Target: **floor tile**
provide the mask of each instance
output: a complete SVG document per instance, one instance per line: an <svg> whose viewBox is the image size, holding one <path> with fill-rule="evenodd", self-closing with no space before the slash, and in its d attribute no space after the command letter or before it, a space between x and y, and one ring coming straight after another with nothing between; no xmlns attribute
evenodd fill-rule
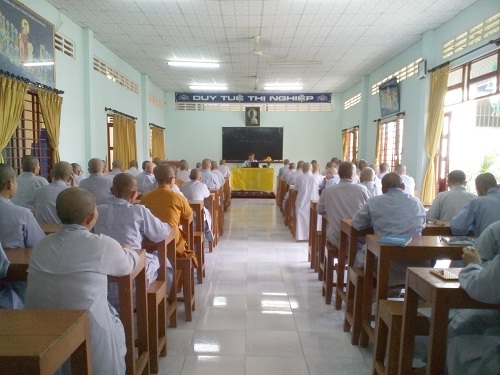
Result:
<svg viewBox="0 0 500 375"><path fill-rule="evenodd" d="M261 199L234 199L225 216L225 232L211 254L206 249L205 256L206 276L201 284L196 284L196 309L191 322L184 322L184 307L181 302L178 306L178 327L168 329L168 352L166 358L160 358L160 374L179 375L282 375L341 375L348 374L363 375L371 373L373 344L365 349L350 345L350 334L342 331L344 310L336 311L333 305L326 305L322 294L322 284L307 260L308 242L296 242L284 224L282 216L273 200Z"/></svg>

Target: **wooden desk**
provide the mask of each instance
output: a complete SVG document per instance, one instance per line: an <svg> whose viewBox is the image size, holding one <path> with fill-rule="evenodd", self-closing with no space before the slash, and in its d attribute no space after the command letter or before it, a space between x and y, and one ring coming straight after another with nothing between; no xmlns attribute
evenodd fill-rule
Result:
<svg viewBox="0 0 500 375"><path fill-rule="evenodd" d="M148 330L147 303L147 287L145 261L145 250L137 250L140 260L132 274L119 277L108 276L108 281L118 282L119 291L120 317L124 327L127 352L125 358L127 375L149 374ZM136 298L137 328L137 338L134 324L134 309L133 298L134 282L135 280ZM137 347L138 359L135 355Z"/></svg>
<svg viewBox="0 0 500 375"><path fill-rule="evenodd" d="M182 229L186 234L187 238L188 249L195 251L194 250L194 226L193 215L191 215L190 218L186 219L181 219L180 221L180 225Z"/></svg>
<svg viewBox="0 0 500 375"><path fill-rule="evenodd" d="M429 273L431 268L416 268L410 267L407 271L402 333L401 348L399 362L399 374L411 374L414 349L415 327L419 296L431 303L431 309L432 313L430 327L427 360L427 374L443 374L446 357L447 334L449 310L453 308L480 309L499 309L500 305L492 305L479 302L471 298L459 285L458 281L445 281ZM460 269L452 269L457 271Z"/></svg>
<svg viewBox="0 0 500 375"><path fill-rule="evenodd" d="M355 257L356 257L358 239L369 234L373 234L373 229L371 228L360 231L356 230L352 225L352 219L342 219L340 225L339 253L338 254L338 270L344 270L346 265L346 259L347 261L348 269L354 266ZM335 305L336 310L341 310L342 301L346 302L346 293L344 290L344 272L338 272L337 277Z"/></svg>
<svg viewBox="0 0 500 375"><path fill-rule="evenodd" d="M274 168L231 168L231 184L232 190L260 191L271 192L274 190Z"/></svg>
<svg viewBox="0 0 500 375"><path fill-rule="evenodd" d="M315 270L316 273L319 267L318 266L317 252L316 249L318 245L318 240L319 236L317 235L318 231L318 219L317 208L318 200L310 200L310 219L309 228L308 251L308 261L310 261L310 268Z"/></svg>
<svg viewBox="0 0 500 375"><path fill-rule="evenodd" d="M389 269L391 261L398 260L431 260L436 258L461 259L463 246L457 246L449 245L440 240L439 236L414 236L409 244L405 247L376 243L381 235L367 235L367 247L365 265L365 280L363 293L362 326L360 341L360 346L367 346L369 338L374 339L374 330L371 326L371 313L373 297L373 282L371 282L376 270L377 280L377 286L375 299L378 312L378 301L381 299L386 299L388 295Z"/></svg>
<svg viewBox="0 0 500 375"><path fill-rule="evenodd" d="M422 235L429 236L452 236L452 234L449 222L440 222L439 224L435 223L428 223L424 224L426 225L422 232Z"/></svg>
<svg viewBox="0 0 500 375"><path fill-rule="evenodd" d="M135 270L129 275L118 277L108 276L108 281L113 281L118 283L119 290L120 310L120 318L124 326L127 349L127 354L125 358L127 369L127 375L132 374L145 374L149 373L148 333L146 291L145 250L137 250L140 256L140 260ZM28 248L19 248L15 249L4 249L10 264L5 280L12 281L23 281L27 280L27 272L31 250ZM136 338L134 327L133 285L134 279L136 282L136 300L137 322L138 326L137 333L137 337L139 358L135 359L135 342Z"/></svg>
<svg viewBox="0 0 500 375"><path fill-rule="evenodd" d="M14 248L12 249L4 249L6 256L10 263L6 277L2 280L7 281L27 281L27 271L29 263L29 258L31 254L32 248Z"/></svg>
<svg viewBox="0 0 500 375"><path fill-rule="evenodd" d="M40 224L40 226L43 231L46 235L54 233L58 231L62 225L63 224L55 223L44 223Z"/></svg>
<svg viewBox="0 0 500 375"><path fill-rule="evenodd" d="M338 262L338 269L344 269L346 262L346 258L348 261L348 269L354 265L357 248L357 243L359 238L373 233L373 229L371 228L360 231L356 230L352 225L352 219L347 218L341 220L340 227L339 255ZM451 234L450 224L448 223L434 224L427 223L421 234L425 236L450 236ZM335 310L341 310L342 301L346 301L346 294L343 287L344 279L344 274L339 273L337 276L337 280L335 304Z"/></svg>
<svg viewBox="0 0 500 375"><path fill-rule="evenodd" d="M88 312L73 310L0 310L0 374L53 374L71 356L72 374L92 374L92 368L88 321Z"/></svg>

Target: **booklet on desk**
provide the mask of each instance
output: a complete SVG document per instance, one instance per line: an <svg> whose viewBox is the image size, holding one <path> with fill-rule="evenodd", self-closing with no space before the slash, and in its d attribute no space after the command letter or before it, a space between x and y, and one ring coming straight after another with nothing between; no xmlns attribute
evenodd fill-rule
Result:
<svg viewBox="0 0 500 375"><path fill-rule="evenodd" d="M474 245L476 239L474 238L469 237L465 236L453 236L449 237L441 236L439 240L443 241L448 244L455 245Z"/></svg>
<svg viewBox="0 0 500 375"><path fill-rule="evenodd" d="M389 234L387 235L383 235L383 236L379 238L377 242L380 244L387 244L394 245L405 246L411 241L412 237L413 236L407 235Z"/></svg>

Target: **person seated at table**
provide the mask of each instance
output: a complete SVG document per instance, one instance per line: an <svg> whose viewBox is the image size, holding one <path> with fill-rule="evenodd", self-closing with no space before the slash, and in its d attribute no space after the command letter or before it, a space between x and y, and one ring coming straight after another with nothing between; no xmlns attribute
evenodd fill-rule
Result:
<svg viewBox="0 0 500 375"><path fill-rule="evenodd" d="M248 154L248 159L243 163L242 167L250 167L252 163L252 162L256 162L255 157L255 153L252 153L252 152Z"/></svg>
<svg viewBox="0 0 500 375"><path fill-rule="evenodd" d="M39 160L35 156L29 155L24 155L21 159L21 163L23 172L17 177L17 193L11 200L15 205L27 208L33 211L34 205L35 193L37 189L43 186L48 185L48 181L43 177L39 176L40 168Z"/></svg>
<svg viewBox="0 0 500 375"><path fill-rule="evenodd" d="M280 168L278 172L278 178L282 180L284 179L284 177L287 173L288 170L289 172L289 159L285 159L283 162L283 167Z"/></svg>
<svg viewBox="0 0 500 375"><path fill-rule="evenodd" d="M311 166L312 170L311 169L312 174L318 181L318 186L319 184L320 186L324 179L324 177L320 172L320 168L318 163L313 164L311 162Z"/></svg>
<svg viewBox="0 0 500 375"><path fill-rule="evenodd" d="M362 185L356 184L353 181L356 175L356 168L354 164L350 162L341 162L339 166L339 173L340 181L337 185L330 186L322 192L318 205L318 214L325 215L328 222L326 233L328 241L335 247L339 248L340 230L340 221L345 218L351 218L365 203L371 196L366 187Z"/></svg>
<svg viewBox="0 0 500 375"><path fill-rule="evenodd" d="M296 170L288 175L287 179L287 183L290 185L294 185L296 181L297 177L301 176L303 173L302 167L303 167L304 162L303 160L299 160L296 165Z"/></svg>
<svg viewBox="0 0 500 375"><path fill-rule="evenodd" d="M127 173L128 173L135 177L140 173L138 170L138 162L135 160L131 160L129 164L129 169L124 172Z"/></svg>
<svg viewBox="0 0 500 375"><path fill-rule="evenodd" d="M122 162L119 160L114 159L112 163L112 171L108 172L107 175L108 177L115 178L113 177L120 173L123 173L122 168Z"/></svg>
<svg viewBox="0 0 500 375"><path fill-rule="evenodd" d="M222 174L224 177L225 178L231 177L231 172L229 168L226 164L226 160L222 159L221 159L219 163L219 165L218 169Z"/></svg>
<svg viewBox="0 0 500 375"><path fill-rule="evenodd" d="M450 221L455 215L459 213L461 209L469 203L472 199L476 198L476 195L466 190L466 176L464 172L460 170L454 170L449 173L447 177L449 191L444 191L439 193L434 200L426 215L427 220L431 220Z"/></svg>
<svg viewBox="0 0 500 375"><path fill-rule="evenodd" d="M372 197L373 196L377 196L382 194L381 190L379 190L379 186L377 185L375 180L376 178L375 172L372 168L368 167L366 167L361 171L360 178L360 184L366 186Z"/></svg>
<svg viewBox="0 0 500 375"><path fill-rule="evenodd" d="M478 197L473 199L456 215L450 220L450 227L453 235L465 235L472 231L475 236L480 236L483 231L492 223L500 220L500 191L497 186L497 182L492 173L484 173L477 176L475 180L476 189Z"/></svg>
<svg viewBox="0 0 500 375"><path fill-rule="evenodd" d="M201 182L205 183L209 189L213 189L218 190L221 188L220 181L217 175L214 174L211 170L211 160L209 159L204 159L202 162L201 178Z"/></svg>
<svg viewBox="0 0 500 375"><path fill-rule="evenodd" d="M137 175L136 178L138 185L138 193L143 194L156 188L156 181L153 172L155 165L154 163L148 161L144 166L143 172Z"/></svg>
<svg viewBox="0 0 500 375"><path fill-rule="evenodd" d="M50 184L37 189L35 196L35 217L38 223L60 223L56 210L56 199L59 193L65 189L69 188L68 184L72 187L76 187L76 183L74 178L72 165L65 161L60 161L55 164L53 171L53 180Z"/></svg>
<svg viewBox="0 0 500 375"><path fill-rule="evenodd" d="M16 174L12 167L6 164L0 164L0 241L4 248L33 248L45 235L30 209L14 205L11 201L16 194L18 188Z"/></svg>
<svg viewBox="0 0 500 375"><path fill-rule="evenodd" d="M309 237L310 209L310 204L311 200L319 200L319 180L311 173L311 163L304 163L302 168L303 174L297 178L294 188L297 192L295 207L296 227L295 239L298 241L307 241Z"/></svg>
<svg viewBox="0 0 500 375"><path fill-rule="evenodd" d="M195 267L198 265L196 255L192 250L188 249L187 244L187 235L179 227L181 219L188 219L192 217L193 212L185 197L172 191L172 187L175 183L175 173L172 167L167 164L162 164L154 168L154 173L158 186L157 188L146 193L141 199L141 204L145 205L153 214L162 221L170 225L171 228L176 231L176 253L178 257L187 258L191 258Z"/></svg>
<svg viewBox="0 0 500 375"><path fill-rule="evenodd" d="M219 181L220 186L223 187L225 183L225 179L222 173L218 170L218 166L216 162L212 160L211 163L211 172L216 175Z"/></svg>
<svg viewBox="0 0 500 375"><path fill-rule="evenodd" d="M395 168L394 172L395 172L399 175L400 175L402 181L405 186L404 191L412 196L416 195L415 194L415 183L414 178L406 174L406 166L402 164L398 164Z"/></svg>
<svg viewBox="0 0 500 375"><path fill-rule="evenodd" d="M466 374L471 375L498 374L500 370L500 310L473 309L475 310L455 310L456 314L451 321L448 328L447 367L449 374ZM462 259L466 266L459 272L459 281L460 285L470 297L483 303L500 304L500 262L500 254L495 255L487 265L482 265L479 250L469 247L464 248ZM480 249L484 252L491 252L490 249Z"/></svg>
<svg viewBox="0 0 500 375"><path fill-rule="evenodd" d="M330 164L330 166L326 169L324 178L321 184L320 185L320 191L322 191L328 187L337 184L340 180L339 175L338 177L338 172L337 168Z"/></svg>
<svg viewBox="0 0 500 375"><path fill-rule="evenodd" d="M283 176L283 180L288 183L289 182L287 182L290 175L293 174L296 170L296 164L292 162L290 162L288 168L288 170L285 170L285 172Z"/></svg>
<svg viewBox="0 0 500 375"><path fill-rule="evenodd" d="M377 176L381 181L386 174L390 172L390 166L389 164L384 162L379 165L379 172L377 175Z"/></svg>
<svg viewBox="0 0 500 375"><path fill-rule="evenodd" d="M187 200L202 200L202 201L210 196L210 192L208 188L205 184L201 182L201 172L195 168L191 170L190 176L190 181L183 183L180 189L181 193L185 196ZM209 210L204 206L204 221L205 225L204 228L205 238L209 241L213 241L213 235L211 229L211 215Z"/></svg>
<svg viewBox="0 0 500 375"><path fill-rule="evenodd" d="M80 165L77 163L71 163L72 168L73 170L73 174L76 186L76 187L80 187L79 186L80 181L84 178L83 172Z"/></svg>
<svg viewBox="0 0 500 375"><path fill-rule="evenodd" d="M89 177L81 180L79 187L83 188L91 192L96 198L97 204L102 204L113 198L110 191L112 184L112 179L104 175L103 170L105 165L101 159L97 158L89 159L88 166L88 172L90 173Z"/></svg>
<svg viewBox="0 0 500 375"><path fill-rule="evenodd" d="M186 198L188 200L203 200L210 196L210 192L206 184L201 181L201 173L197 168L193 168L190 173L189 177L190 181L184 182L181 187L180 190Z"/></svg>
<svg viewBox="0 0 500 375"><path fill-rule="evenodd" d="M142 243L145 236L154 243L160 242L168 236L171 230L168 224L161 221L150 212L150 210L143 205L133 205L137 196L137 181L133 176L127 173L121 173L114 177L111 192L115 198L108 203L97 206L98 216L94 228L94 233L106 235L114 239L123 245L127 245L133 249L141 249ZM148 282L148 286L157 279L158 275L159 262L157 251L146 254L146 271ZM119 305L117 283L112 283L108 290L108 299L116 309ZM167 285L171 285L173 278L173 269L167 258Z"/></svg>
<svg viewBox="0 0 500 375"><path fill-rule="evenodd" d="M135 251L123 248L117 241L107 236L90 233L98 216L95 197L87 190L80 188L73 188L62 191L57 198L56 205L57 213L63 225L57 232L42 239L33 249L29 260L28 277L28 285L26 293L26 308L33 309L87 310L89 314L90 342L92 365L95 374L109 374L122 375L126 373L125 360L126 348L124 328L115 309L107 301L107 275L122 276L132 273L140 259Z"/></svg>
<svg viewBox="0 0 500 375"><path fill-rule="evenodd" d="M382 189L383 195L376 196L369 198L363 206L353 215L352 226L357 230L362 230L373 227L374 233L383 235L388 234L413 235L420 235L425 226L425 209L418 199L404 192L404 184L400 176L394 172L390 172L383 177L382 182ZM431 262L425 261L410 262L408 261L392 261L390 267L389 286L401 285L405 283L406 268L412 266L429 267ZM355 267L364 268L366 251L366 244L356 253Z"/></svg>
<svg viewBox="0 0 500 375"><path fill-rule="evenodd" d="M365 159L360 159L356 164L356 174L359 178L361 174L361 172L362 170L368 166L368 164Z"/></svg>
<svg viewBox="0 0 500 375"><path fill-rule="evenodd" d="M184 159L182 159L179 164L179 167L176 173L176 182L181 184L189 181L189 173L190 175L188 162Z"/></svg>

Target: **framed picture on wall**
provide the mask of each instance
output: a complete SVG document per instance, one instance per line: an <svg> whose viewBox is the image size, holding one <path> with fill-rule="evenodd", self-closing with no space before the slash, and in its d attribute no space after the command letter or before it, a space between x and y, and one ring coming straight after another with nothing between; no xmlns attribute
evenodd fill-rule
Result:
<svg viewBox="0 0 500 375"><path fill-rule="evenodd" d="M260 126L260 107L245 107L245 122L246 126Z"/></svg>
<svg viewBox="0 0 500 375"><path fill-rule="evenodd" d="M8 72L51 87L55 87L54 69L55 65L54 56L54 26L46 20L23 5L13 0L0 0L0 67L4 70Z"/></svg>

